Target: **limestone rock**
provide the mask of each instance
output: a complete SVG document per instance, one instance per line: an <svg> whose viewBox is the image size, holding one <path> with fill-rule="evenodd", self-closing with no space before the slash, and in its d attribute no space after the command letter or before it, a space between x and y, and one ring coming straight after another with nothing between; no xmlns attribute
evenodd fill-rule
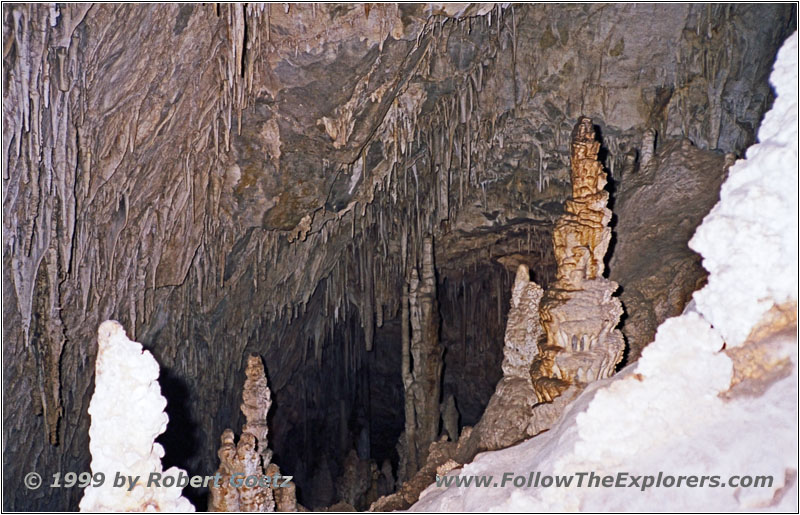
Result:
<svg viewBox="0 0 800 515"><path fill-rule="evenodd" d="M93 389L94 331L105 318L117 318L185 388L187 419L199 423L191 443L199 451L181 465L198 474L216 469L219 433L232 424L229 409L243 356L256 351L275 366L269 381L283 400L271 408L282 426L270 432L270 446L310 469L297 490L310 491L311 469L284 428L328 429L326 412L307 419L302 392L324 404L337 402L341 392L328 386L355 379L355 366L327 367L324 382L316 372L326 355L346 364L360 361L341 343L397 315L407 269L399 242L405 229L414 248L429 231L436 237L439 280L455 281L454 270L523 251L538 282L556 269L547 240L569 190L567 139L579 110L603 122L608 171L614 178L651 126L663 140L687 136L698 148L740 153L750 142L772 98L764 78L779 44L797 25L793 4L609 4L600 11L577 4L506 4L432 7L424 4L8 4L3 5L4 62L3 115L3 374L6 394L3 508L9 511L76 510L81 494L78 489L26 490L18 484L32 462L43 470L89 470L87 406ZM499 366L489 380L464 374L460 390L478 390L478 401L455 400L474 424L499 379ZM474 276L463 281L475 298L488 296ZM470 321L485 326L490 309L476 309Z"/></svg>
<svg viewBox="0 0 800 515"><path fill-rule="evenodd" d="M679 475L714 478L727 487L685 488L677 496L675 488L640 488L636 495L620 495L618 489L578 487L517 489L510 495L500 489L427 489L413 511L494 509L508 511L633 511L655 506L675 512L690 511L697 506L720 511L797 511L798 351L796 317L797 262L793 254L797 236L797 187L776 187L797 183L797 36L796 32L784 44L772 75L778 97L760 135L761 141L727 180L719 203L699 228L694 239L706 259L712 261L708 284L694 296L707 302L690 302L682 314L659 325L654 342L645 348L639 360L612 377L589 384L548 432L510 449L483 454L461 472L469 475L496 474L522 467L549 475L574 475L590 470L613 477L620 471L650 477L654 485L661 474L676 483ZM769 257L778 266L755 270L753 256L778 248L788 249ZM749 487L741 474L758 474L762 479L759 487ZM755 240L770 246L750 248Z"/></svg>
<svg viewBox="0 0 800 515"><path fill-rule="evenodd" d="M442 421L442 432L447 435L450 441L457 441L459 433L459 414L455 402L454 396L451 393L442 404L440 408Z"/></svg>
<svg viewBox="0 0 800 515"><path fill-rule="evenodd" d="M219 486L210 486L209 511L231 511L254 512L276 511L298 511L295 485L291 482L286 483L282 479L275 485L275 479L281 476L279 467L271 462L272 452L268 446L267 436L268 432L267 417L271 404L271 395L261 357L257 355L249 355L245 373L246 377L243 389L241 409L246 419L238 445L234 445L235 436L232 430L226 428L221 438L222 444L218 452L220 462L218 473L224 478ZM233 486L228 481L230 476L239 473L246 477L254 476L263 478L265 483L269 477L269 484L250 486Z"/></svg>
<svg viewBox="0 0 800 515"><path fill-rule="evenodd" d="M403 310L408 310L404 316L403 377L405 392L406 440L404 464L408 469L401 477L414 475L420 463L426 459L429 445L437 439L439 433L441 388L444 350L439 342L439 329L440 325L436 292L436 279L434 265L434 239L429 235L423 238L419 273L415 267L410 268L408 287L407 309L405 298Z"/></svg>
<svg viewBox="0 0 800 515"><path fill-rule="evenodd" d="M500 381L481 419L474 429L474 434L479 438L478 450L493 450L508 447L532 435L529 431L529 427L533 413L533 407L536 403L536 394L529 377L504 376Z"/></svg>
<svg viewBox="0 0 800 515"><path fill-rule="evenodd" d="M293 481L286 481L283 479L279 479L277 483L272 479L270 484L275 502L275 511L280 512L291 512L304 511L303 507L297 503L296 486ZM268 465L265 470L265 475L270 478L282 478L282 475L278 465L273 462Z"/></svg>
<svg viewBox="0 0 800 515"><path fill-rule="evenodd" d="M226 429L221 436L221 444L217 453L220 463L217 473L220 475L220 481L209 485L209 511L229 512L230 511L240 511L239 492L230 482L231 477L236 471L236 466L235 462L237 451L235 440L235 435L231 429Z"/></svg>
<svg viewBox="0 0 800 515"><path fill-rule="evenodd" d="M444 440L440 440L430 444L425 462L417 473L401 485L398 491L390 495L379 498L369 507L369 511L374 512L405 510L417 501L421 492L434 481L438 469L453 458L457 451L457 443ZM468 433L462 435L459 441L470 438Z"/></svg>
<svg viewBox="0 0 800 515"><path fill-rule="evenodd" d="M542 288L530 278L530 272L526 265L519 263L511 293L510 309L507 322L504 341L504 359L502 364L503 376L498 383L480 420L471 432L459 440L461 449L455 454L459 463L468 463L477 452L508 447L534 434L530 432L536 395L531 379L530 370L538 355L538 341L544 334L539 318L540 301L543 294Z"/></svg>
<svg viewBox="0 0 800 515"><path fill-rule="evenodd" d="M719 189L728 169L722 154L693 146L685 147L680 140L669 140L661 143L649 166L642 168L634 175L623 177L617 184L614 207L617 222L614 228L615 242L609 265L609 278L624 286L619 295L627 314L621 326L627 345L626 363L637 361L644 346L653 341L657 327L668 318L679 315L690 300L693 293L704 285L707 273L701 264L701 258L688 247L688 243L697 227L719 198Z"/></svg>
<svg viewBox="0 0 800 515"><path fill-rule="evenodd" d="M344 502L357 508L363 507L365 495L369 489L371 484L371 477L370 462L359 458L356 450L352 449L348 454L344 463L343 471L336 484L336 488L340 501Z"/></svg>
<svg viewBox="0 0 800 515"><path fill-rule="evenodd" d="M261 457L257 449L258 443L255 436L250 433L243 432L239 439L233 468L242 478L253 477L264 478L264 469L262 468ZM239 493L239 510L245 512L257 512L274 511L275 506L271 488L259 485L251 486L244 485L237 488Z"/></svg>
<svg viewBox="0 0 800 515"><path fill-rule="evenodd" d="M246 422L242 429L242 433L250 433L255 437L258 445L258 452L261 456L265 466L271 462L272 453L269 449L267 437L268 432L267 417L271 404L271 393L268 387L265 370L260 356L251 354L248 358L246 372L246 380L243 388L241 410L246 418Z"/></svg>
<svg viewBox="0 0 800 515"><path fill-rule="evenodd" d="M528 267L524 265L520 265L517 270L511 298L511 308L509 312L504 343L504 357L502 368L504 376L527 377L533 360L537 352L537 342L543 332L538 319L539 304L543 294L542 288L536 283L530 280L530 273Z"/></svg>
<svg viewBox="0 0 800 515"><path fill-rule="evenodd" d="M793 113L798 103L796 63L791 64L779 54L770 81L775 87L777 98L770 112L765 115L763 124L759 131L759 142L747 150L746 159L737 161L728 171L728 176L720 191L720 200L706 217L689 243L690 247L703 255L703 265L710 273L708 285L693 296L697 306L714 326L719 328L729 346L737 346L744 342L752 329L775 304L784 304L797 298L798 288L796 279L798 254L797 225L798 197L786 195L798 189L797 173L786 173L786 169L797 164L797 148L798 118ZM725 245L720 245L716 239L721 232L729 231L735 226L735 236ZM785 55L796 50L797 40L793 35L780 51ZM733 312L724 307L732 294L740 302L740 311ZM773 225L765 228L765 220L773 221Z"/></svg>

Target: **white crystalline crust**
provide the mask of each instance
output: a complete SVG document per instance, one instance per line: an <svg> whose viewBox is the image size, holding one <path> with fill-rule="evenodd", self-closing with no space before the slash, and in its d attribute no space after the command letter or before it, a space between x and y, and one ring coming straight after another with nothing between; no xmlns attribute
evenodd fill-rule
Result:
<svg viewBox="0 0 800 515"><path fill-rule="evenodd" d="M746 159L737 161L729 171L729 176L721 188L720 201L707 216L690 242L690 247L703 256L703 265L710 273L708 285L694 295L697 306L704 316L724 337L729 347L741 345L754 325L775 303L782 303L798 296L798 122L797 113L798 89L797 34L788 39L780 51L770 79L777 95L773 108L766 114L758 134L759 142L748 149Z"/></svg>
<svg viewBox="0 0 800 515"><path fill-rule="evenodd" d="M100 487L87 486L79 506L82 511L98 512L111 511L194 511L193 505L181 495L181 487L146 487L149 474L157 471L162 477L171 476L176 477L184 471L174 467L163 473L161 462L165 450L154 440L167 429L168 417L164 410L167 405L158 385L159 367L153 356L138 343L128 339L122 326L117 321L106 321L98 328L98 351L95 372L95 391L89 405L91 424L89 431L92 474L102 472L106 477ZM113 481L117 473L127 476L139 476L138 485L130 491L125 487L113 487Z"/></svg>
<svg viewBox="0 0 800 515"><path fill-rule="evenodd" d="M721 349L741 344L773 303L797 302L797 32L787 40L779 53L771 81L778 96L759 133L760 142L747 152L747 160L736 164L722 189L721 199L692 239L692 247L701 252L710 274L708 285L695 295L696 306L663 323L638 362L611 378L591 384L550 431L509 449L485 453L459 471L460 475L493 475L496 481L506 472L527 476L532 470L548 475L593 471L600 475L624 472L634 475L719 475L723 483L734 475L772 475L772 486L761 488L711 487L651 488L547 488L438 488L432 484L411 511L697 511L765 510L797 511L798 430L797 383L797 340L793 335L779 334L774 342L791 366L791 374L772 383L761 395L719 396L730 388L734 363Z"/></svg>

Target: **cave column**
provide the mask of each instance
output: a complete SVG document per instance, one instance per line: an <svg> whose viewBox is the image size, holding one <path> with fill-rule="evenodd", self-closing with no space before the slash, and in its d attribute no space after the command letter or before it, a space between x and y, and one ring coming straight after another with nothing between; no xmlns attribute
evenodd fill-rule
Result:
<svg viewBox="0 0 800 515"><path fill-rule="evenodd" d="M429 445L437 439L439 429L441 385L443 365L443 349L439 341L439 316L436 295L436 281L433 258L433 237L427 236L423 239L421 272L412 267L404 286L403 307L403 375L405 394L406 420L406 477L411 477L427 457Z"/></svg>

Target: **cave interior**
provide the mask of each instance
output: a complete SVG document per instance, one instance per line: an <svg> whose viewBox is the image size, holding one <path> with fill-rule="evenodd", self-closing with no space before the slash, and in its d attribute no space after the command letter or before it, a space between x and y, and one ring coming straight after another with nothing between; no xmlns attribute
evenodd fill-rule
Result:
<svg viewBox="0 0 800 515"><path fill-rule="evenodd" d="M717 199L727 166L755 141L760 121L774 99L767 79L779 45L797 28L795 4L3 4L3 508L7 510L76 510L79 489L23 491L12 478L29 470L89 470L88 432L99 324L115 319L158 360L170 424L158 440L167 451L162 463L195 474L213 474L222 430L240 430L245 420L239 406L249 355L262 357L273 399L268 421L273 461L294 478L299 504L317 510L344 501L346 469L354 464L399 473L398 443L405 431L404 340L418 328L403 322L411 283L419 280L420 298L441 362L434 405L455 405L457 430L478 424L499 381L512 288L520 264L545 291L557 281L553 231L571 194L570 143L577 119L590 116L600 144L599 160L607 173L612 236L605 262L605 277L619 284L625 351L618 368L636 361L662 321L681 312L707 276L699 257L685 245ZM208 489L185 488L184 493L199 510L207 509ZM363 511L376 497L364 490L348 502ZM436 416L437 437L448 432Z"/></svg>

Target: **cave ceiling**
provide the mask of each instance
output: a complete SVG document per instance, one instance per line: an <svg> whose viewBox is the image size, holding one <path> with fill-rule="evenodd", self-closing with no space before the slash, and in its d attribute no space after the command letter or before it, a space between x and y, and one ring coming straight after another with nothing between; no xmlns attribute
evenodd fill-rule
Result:
<svg viewBox="0 0 800 515"><path fill-rule="evenodd" d="M151 348L160 362L186 381L194 403L216 414L220 408L216 391L231 391L249 351L270 349L269 381L277 390L293 381L299 363L321 359L326 338L351 313L356 313L370 348L373 328L397 317L407 262L418 262L424 235L433 234L438 280L461 281L485 262L511 269L524 262L540 282L551 280L555 267L549 238L570 190L568 143L576 118L589 115L599 127L605 166L613 180L635 172L644 134L653 128L661 139L688 138L697 149L737 154L753 142L760 119L773 98L766 81L777 48L789 29L787 5L615 4L6 4L3 8L3 349L7 385L13 402L24 408L4 415L4 431L36 431L43 435L5 454L51 463L64 459L85 464L85 430L97 325L108 318L121 321L131 337ZM196 437L213 455L216 427ZM38 506L57 506L64 491Z"/></svg>

